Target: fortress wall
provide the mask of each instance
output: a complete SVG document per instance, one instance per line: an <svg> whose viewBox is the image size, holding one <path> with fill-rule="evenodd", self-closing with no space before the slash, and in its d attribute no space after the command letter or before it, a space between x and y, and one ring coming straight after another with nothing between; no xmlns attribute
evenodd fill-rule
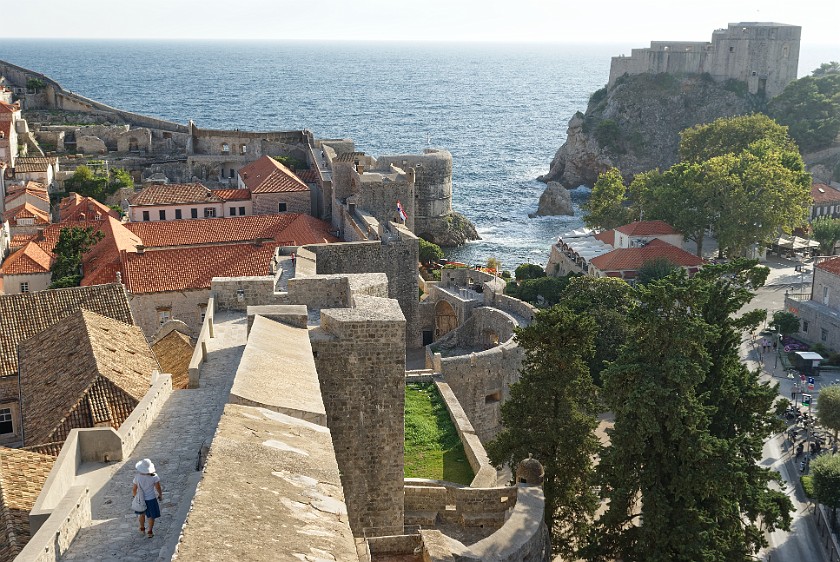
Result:
<svg viewBox="0 0 840 562"><path fill-rule="evenodd" d="M275 292L275 276L264 276L262 277L216 277L211 280L211 292L215 299L216 306L222 310L229 310L246 311L248 306L280 304L289 304L287 294Z"/></svg>
<svg viewBox="0 0 840 562"><path fill-rule="evenodd" d="M419 300L419 285L417 280L418 242L416 237L401 226L391 225L399 234L386 242L375 241L338 244L320 244L303 246L316 255L317 274L360 273L384 273L388 276L389 296L398 301L406 320L406 339L409 347L417 347L421 346L420 328L418 320Z"/></svg>
<svg viewBox="0 0 840 562"><path fill-rule="evenodd" d="M415 185L414 232L421 234L434 232L437 228L433 221L452 213L452 156L448 151L437 149L426 149L422 155L410 154L381 156L377 160L377 166L393 165L407 171L411 167L415 172Z"/></svg>
<svg viewBox="0 0 840 562"><path fill-rule="evenodd" d="M405 318L395 300L373 297L355 296L355 308L327 309L321 311L321 327L309 331L330 431L332 435L346 499L351 527L355 536L378 536L402 534L404 515L403 501L404 431Z"/></svg>
<svg viewBox="0 0 840 562"><path fill-rule="evenodd" d="M367 211L380 222L401 222L396 205L399 200L406 211L407 219L404 226L413 232L415 224L415 193L414 172L410 168L406 174L398 169L391 168L380 172L366 173L357 179L360 189L355 198L357 208ZM378 177L380 173L384 175Z"/></svg>

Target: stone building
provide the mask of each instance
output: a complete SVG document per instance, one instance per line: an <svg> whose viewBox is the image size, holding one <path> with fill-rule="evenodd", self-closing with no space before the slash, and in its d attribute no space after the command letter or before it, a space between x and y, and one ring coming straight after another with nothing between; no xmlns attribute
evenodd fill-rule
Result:
<svg viewBox="0 0 840 562"><path fill-rule="evenodd" d="M814 268L812 285L810 294L785 294L785 309L794 314L800 319L800 327L796 337L813 344L819 343L835 351L840 350L840 257L827 258L815 264Z"/></svg>
<svg viewBox="0 0 840 562"><path fill-rule="evenodd" d="M49 194L45 185L37 182L30 181L20 184L10 184L6 186L6 194L5 198L2 202L3 206L0 212L5 213L5 209L12 209L27 203L41 210L49 216L50 208Z"/></svg>
<svg viewBox="0 0 840 562"><path fill-rule="evenodd" d="M12 254L0 266L0 294L8 295L46 290L50 285L52 276L51 269L53 262L53 257L34 242L28 242L25 246Z"/></svg>
<svg viewBox="0 0 840 562"><path fill-rule="evenodd" d="M198 182L188 184L152 184L128 199L124 203L130 222L140 222L208 218L241 215L251 215L251 201L230 203L223 197ZM225 194L233 190L227 190L221 193Z"/></svg>
<svg viewBox="0 0 840 562"><path fill-rule="evenodd" d="M809 210L809 221L813 221L821 217L837 218L840 217L840 189L832 185L817 183L813 183L811 189L812 203Z"/></svg>
<svg viewBox="0 0 840 562"><path fill-rule="evenodd" d="M140 329L136 326L80 309L19 344L19 376L24 446L36 446L64 442L72 428L111 427L118 429L149 389L151 372L160 368Z"/></svg>
<svg viewBox="0 0 840 562"><path fill-rule="evenodd" d="M6 424L0 424L0 443L7 444L19 443L23 437L20 422L18 371L18 344L42 332L82 308L127 324L134 323L126 292L122 285L110 284L97 286L47 290L38 292L0 296L0 393L0 419L11 422L11 428Z"/></svg>
<svg viewBox="0 0 840 562"><path fill-rule="evenodd" d="M238 187L249 191L253 202L254 214L269 214L287 212L310 214L312 210L310 188L296 175L282 164L269 156L264 156L246 165L239 170L238 181Z"/></svg>
<svg viewBox="0 0 840 562"><path fill-rule="evenodd" d="M18 137L16 127L17 121L21 119L21 108L19 103L12 104L0 101L0 161L6 163L10 168L14 168L18 154Z"/></svg>
<svg viewBox="0 0 840 562"><path fill-rule="evenodd" d="M50 192L56 191L57 187L55 181L60 171L59 159L57 157L29 156L27 157L17 157L14 169L14 179L20 182L34 181L48 186Z"/></svg>
<svg viewBox="0 0 840 562"><path fill-rule="evenodd" d="M116 219L121 219L120 214L117 210L113 209L91 197L82 196L72 191L68 196L64 197L59 203L59 222L92 220L100 219L106 216L110 216Z"/></svg>
<svg viewBox="0 0 840 562"><path fill-rule="evenodd" d="M708 74L717 81L735 80L746 83L750 93L765 96L769 99L779 95L788 84L797 78L801 31L801 27L787 24L762 22L730 23L726 29L719 29L713 32L711 42L652 41L649 48L633 49L631 56L612 57L608 87L613 88L620 77L626 74Z"/></svg>

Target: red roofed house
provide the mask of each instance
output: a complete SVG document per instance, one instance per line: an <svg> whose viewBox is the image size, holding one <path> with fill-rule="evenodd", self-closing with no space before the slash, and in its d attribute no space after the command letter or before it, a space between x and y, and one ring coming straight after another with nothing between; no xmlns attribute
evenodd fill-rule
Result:
<svg viewBox="0 0 840 562"><path fill-rule="evenodd" d="M638 272L645 263L662 258L666 259L675 265L684 268L691 274L695 273L703 266L703 260L698 256L655 237L649 242L626 248L618 248L605 254L592 258L589 262L589 275L595 277L617 277L627 280L633 280L637 277Z"/></svg>
<svg viewBox="0 0 840 562"><path fill-rule="evenodd" d="M35 181L47 185L50 189L55 186L54 181L60 170L59 161L57 157L51 157L35 156L33 157L18 157L15 162L14 171L14 176L17 181Z"/></svg>
<svg viewBox="0 0 840 562"><path fill-rule="evenodd" d="M16 207L7 209L3 215L3 221L8 222L11 236L23 234L29 234L34 235L38 230L50 224L50 218L49 211L45 211L34 205L28 202L26 202Z"/></svg>
<svg viewBox="0 0 840 562"><path fill-rule="evenodd" d="M239 187L250 191L253 202L254 214L268 214L280 212L291 212L311 214L311 195L309 186L305 183L293 172L279 162L268 156L263 156L257 160L248 164L239 170Z"/></svg>
<svg viewBox="0 0 840 562"><path fill-rule="evenodd" d="M624 225L614 229L614 242L607 242L616 248L629 248L647 243L654 239L658 239L682 249L683 241L683 235L666 222L659 220L653 220L651 221L638 221Z"/></svg>
<svg viewBox="0 0 840 562"><path fill-rule="evenodd" d="M82 196L77 193L73 192L59 202L59 222L72 221L97 220L106 216L110 216L120 220L120 213L104 204L91 197Z"/></svg>
<svg viewBox="0 0 840 562"><path fill-rule="evenodd" d="M187 184L153 184L145 188L127 201L129 221L141 222L220 217L225 216L247 216L253 214L250 191L243 189L233 189L211 190L198 182Z"/></svg>
<svg viewBox="0 0 840 562"><path fill-rule="evenodd" d="M47 289L51 282L51 267L53 259L52 255L44 250L35 242L29 242L21 249L11 254L2 264L0 268L0 294L14 294L41 291Z"/></svg>
<svg viewBox="0 0 840 562"><path fill-rule="evenodd" d="M840 217L840 190L830 185L819 183L814 183L811 188L812 204L809 213L809 222L821 217L828 217L835 218Z"/></svg>
<svg viewBox="0 0 840 562"><path fill-rule="evenodd" d="M49 215L50 207L49 194L46 186L38 182L30 181L23 184L12 184L6 186L6 195L3 202L4 206L2 210L11 209L19 206L25 203L29 203L45 212Z"/></svg>

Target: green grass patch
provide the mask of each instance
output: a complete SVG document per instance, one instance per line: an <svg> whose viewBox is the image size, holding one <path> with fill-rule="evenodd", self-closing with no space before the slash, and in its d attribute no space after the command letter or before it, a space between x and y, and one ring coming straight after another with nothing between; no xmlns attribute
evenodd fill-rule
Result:
<svg viewBox="0 0 840 562"><path fill-rule="evenodd" d="M464 449L442 399L433 383L406 384L405 427L405 477L434 479L469 485L474 475L465 454Z"/></svg>

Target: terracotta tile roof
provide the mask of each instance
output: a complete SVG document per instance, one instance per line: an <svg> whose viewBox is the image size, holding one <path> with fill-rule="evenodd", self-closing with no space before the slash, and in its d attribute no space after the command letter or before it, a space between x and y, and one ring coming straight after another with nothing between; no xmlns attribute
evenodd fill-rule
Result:
<svg viewBox="0 0 840 562"><path fill-rule="evenodd" d="M333 159L336 162L353 163L357 160L360 160L366 154L363 152L345 152L347 153L342 153Z"/></svg>
<svg viewBox="0 0 840 562"><path fill-rule="evenodd" d="M129 230L139 237L146 248L251 242L273 240L277 241L300 240L300 245L326 241L333 242L338 240L329 234L330 224L310 216L293 213L170 221L134 222L123 225ZM309 225L309 230L302 231L299 223ZM285 231L291 227L295 228L288 232Z"/></svg>
<svg viewBox="0 0 840 562"><path fill-rule="evenodd" d="M644 263L657 258L666 258L678 266L689 267L700 267L703 263L702 259L693 254L659 239L654 239L641 247L625 248L617 249L589 260L591 264L602 272L637 271Z"/></svg>
<svg viewBox="0 0 840 562"><path fill-rule="evenodd" d="M29 451L0 447L0 560L12 561L31 537L29 522L29 513L32 509L55 462L55 457Z"/></svg>
<svg viewBox="0 0 840 562"><path fill-rule="evenodd" d="M10 241L10 245L11 251L22 248L24 246L35 237L35 235L29 234L17 234L12 237Z"/></svg>
<svg viewBox="0 0 840 562"><path fill-rule="evenodd" d="M822 261L816 265L817 268L836 275L840 275L840 256Z"/></svg>
<svg viewBox="0 0 840 562"><path fill-rule="evenodd" d="M188 183L186 184L152 184L133 196L128 203L133 206L202 203L222 202L221 198L214 196L210 189L199 183Z"/></svg>
<svg viewBox="0 0 840 562"><path fill-rule="evenodd" d="M813 183L811 189L811 195L815 204L820 205L835 203L840 203L840 190L826 184L818 183Z"/></svg>
<svg viewBox="0 0 840 562"><path fill-rule="evenodd" d="M3 219L11 223L15 223L21 219L29 218L34 219L34 224L45 225L50 223L50 218L48 213L36 207L30 203L28 202L8 210L3 214Z"/></svg>
<svg viewBox="0 0 840 562"><path fill-rule="evenodd" d="M123 280L128 291L133 294L199 289L209 289L212 277L264 276L270 273L269 264L277 244L271 243L262 245L246 244L198 247L145 251L141 253L124 253L122 262Z"/></svg>
<svg viewBox="0 0 840 562"><path fill-rule="evenodd" d="M638 221L618 227L616 230L630 236L641 236L660 235L679 234L679 232L666 222L659 220L651 221Z"/></svg>
<svg viewBox="0 0 840 562"><path fill-rule="evenodd" d="M160 365L162 373L167 373L172 375L173 388L182 389L187 388L189 381L188 369L194 349L190 338L174 329L151 346L154 353Z"/></svg>
<svg viewBox="0 0 840 562"><path fill-rule="evenodd" d="M121 218L119 212L113 209L91 197L84 197L76 193L71 193L70 195L62 199L59 204L59 221L74 221L90 219L95 219L97 214L103 217L109 215L117 219Z"/></svg>
<svg viewBox="0 0 840 562"><path fill-rule="evenodd" d="M15 166L15 173L42 172L46 172L50 166L56 166L58 162L58 159L53 157L20 157L16 159Z"/></svg>
<svg viewBox="0 0 840 562"><path fill-rule="evenodd" d="M47 187L42 183L30 180L25 183L27 184L15 184L7 187L6 201L25 193L43 200L49 203L49 196Z"/></svg>
<svg viewBox="0 0 840 562"><path fill-rule="evenodd" d="M105 424L118 429L148 390L152 371L160 368L140 328L84 309L80 309L20 344L20 386L24 439L27 446L65 440L71 429L89 427Z"/></svg>
<svg viewBox="0 0 840 562"><path fill-rule="evenodd" d="M0 267L0 275L13 275L39 273L49 273L52 263L52 256L34 242L29 242L21 249L13 253L4 261Z"/></svg>
<svg viewBox="0 0 840 562"><path fill-rule="evenodd" d="M218 189L212 191L213 195L225 201L234 201L251 200L251 192L246 189Z"/></svg>
<svg viewBox="0 0 840 562"><path fill-rule="evenodd" d="M268 156L263 156L240 169L239 174L248 189L253 193L267 193L290 192L309 191L310 188L285 166Z"/></svg>
<svg viewBox="0 0 840 562"><path fill-rule="evenodd" d="M303 182L309 184L313 184L317 183L319 176L318 170L312 169L305 170L296 170L295 173Z"/></svg>
<svg viewBox="0 0 840 562"><path fill-rule="evenodd" d="M117 284L48 290L30 293L11 295L0 295L0 372L0 376L16 374L18 369L17 349L20 342L41 332L73 313L81 307L130 324L134 323L124 286Z"/></svg>
<svg viewBox="0 0 840 562"><path fill-rule="evenodd" d="M593 235L594 238L612 246L616 245L615 244L615 230L606 230Z"/></svg>
<svg viewBox="0 0 840 562"><path fill-rule="evenodd" d="M16 101L13 105L2 101L0 101L0 113L13 113L17 112L21 110L20 103Z"/></svg>

